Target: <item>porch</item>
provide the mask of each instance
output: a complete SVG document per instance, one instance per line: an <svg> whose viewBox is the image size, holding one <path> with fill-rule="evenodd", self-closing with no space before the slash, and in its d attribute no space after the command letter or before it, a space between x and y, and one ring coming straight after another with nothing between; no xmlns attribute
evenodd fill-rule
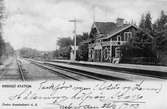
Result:
<svg viewBox="0 0 167 109"><path fill-rule="evenodd" d="M100 42L92 44L89 44L89 61L98 62L113 62L114 57L115 58L119 58L121 57L121 53L120 46L126 43L128 41L103 41L105 42Z"/></svg>

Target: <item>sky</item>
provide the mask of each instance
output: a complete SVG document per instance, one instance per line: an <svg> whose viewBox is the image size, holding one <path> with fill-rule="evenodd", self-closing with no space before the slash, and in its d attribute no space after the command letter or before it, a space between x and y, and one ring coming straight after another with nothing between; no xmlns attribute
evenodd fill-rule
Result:
<svg viewBox="0 0 167 109"><path fill-rule="evenodd" d="M74 24L68 21L75 18L80 20L81 22L77 23L77 34L81 34L84 32L89 32L93 21L93 16L95 16L95 21L102 21L115 22L116 18L120 17L125 19L127 21L132 21L139 22L142 14L145 13L150 12L152 16L152 20L155 21L159 15L161 10L167 10L167 0L5 0L4 5L5 3L5 11L6 17L5 22L3 26L3 37L5 41L10 42L14 49L19 49L23 47L27 47L36 49L41 50L54 50L57 48L56 43L59 37L68 37L68 36L72 37L73 35Z"/></svg>

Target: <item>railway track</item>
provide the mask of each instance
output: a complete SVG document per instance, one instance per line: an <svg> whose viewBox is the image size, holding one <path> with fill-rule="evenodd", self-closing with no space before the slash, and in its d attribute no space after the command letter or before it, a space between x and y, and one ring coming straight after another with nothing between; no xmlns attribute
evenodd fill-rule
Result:
<svg viewBox="0 0 167 109"><path fill-rule="evenodd" d="M44 69L50 70L50 71L59 75L65 78L66 78L79 81L79 79L73 77L68 75L68 74L63 73L60 71L58 71L54 69L51 67L44 65L43 65L39 63L31 62L31 63L40 67Z"/></svg>
<svg viewBox="0 0 167 109"><path fill-rule="evenodd" d="M71 78L70 79L79 81L84 80L101 80L99 81L108 80L126 80L118 77L116 77L108 76L100 74L98 74L86 71L73 69L74 68L69 68L61 66L50 64L44 62L40 62L29 60L27 60L34 64L45 69L51 70L51 71L67 78Z"/></svg>
<svg viewBox="0 0 167 109"><path fill-rule="evenodd" d="M75 63L67 62L66 61L60 62L42 61L39 61L31 59L24 59L26 60L45 69L51 70L53 72L58 74L71 79L80 81L81 80L85 80L82 78L89 78L89 80L102 80L100 81L107 80L114 80L118 81L122 80L129 81L148 80L164 80L164 78L160 78L156 75L144 75L145 73L139 70L139 71L129 68L130 69L126 68L126 69L124 68L116 69L110 66L105 66L104 64L104 67L97 64L98 65L90 64L84 64L79 62L79 64Z"/></svg>
<svg viewBox="0 0 167 109"><path fill-rule="evenodd" d="M17 63L18 69L20 76L21 80L24 81L25 81L25 79L24 75L25 71L22 66L22 62L21 61L17 59Z"/></svg>
<svg viewBox="0 0 167 109"><path fill-rule="evenodd" d="M20 80L25 81L24 72L25 74L25 69L22 68L22 64L20 60L14 58L10 60L9 63L8 63L5 65L4 66L0 71L0 80L14 80L15 81Z"/></svg>

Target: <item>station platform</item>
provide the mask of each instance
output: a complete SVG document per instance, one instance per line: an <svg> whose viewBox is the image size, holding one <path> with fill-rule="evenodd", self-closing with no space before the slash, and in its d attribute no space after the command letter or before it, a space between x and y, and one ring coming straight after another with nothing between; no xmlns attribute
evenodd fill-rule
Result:
<svg viewBox="0 0 167 109"><path fill-rule="evenodd" d="M149 65L145 65L129 64L117 64L102 62L93 62L79 61L63 60L53 60L53 62L58 62L71 64L80 65L86 66L87 65L94 67L95 67L99 68L98 67L102 69L109 69L119 71L125 71L130 72L134 73L133 72L143 75L152 75L156 76L160 78L167 79L167 66L161 66Z"/></svg>

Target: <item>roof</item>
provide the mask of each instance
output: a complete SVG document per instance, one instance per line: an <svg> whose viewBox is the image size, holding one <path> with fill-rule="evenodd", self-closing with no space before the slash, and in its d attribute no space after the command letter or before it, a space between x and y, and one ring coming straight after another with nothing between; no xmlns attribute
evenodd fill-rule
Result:
<svg viewBox="0 0 167 109"><path fill-rule="evenodd" d="M132 26L134 27L133 25L126 25L126 26L123 26L118 29L117 29L109 34L107 37L103 37L101 39L106 39L109 38L121 32L122 31L126 30L126 29L130 28ZM137 28L135 27L135 28Z"/></svg>
<svg viewBox="0 0 167 109"><path fill-rule="evenodd" d="M150 37L153 38L150 34L135 26L136 25L128 24L124 24L120 26L119 27L116 23L110 22L94 22L94 26L96 27L100 34L103 34L101 35L96 37L96 39L107 39L113 36L118 34L123 31L131 27L133 27L139 30L144 32L145 33ZM88 42L92 41L90 40L88 41L86 42Z"/></svg>
<svg viewBox="0 0 167 109"><path fill-rule="evenodd" d="M121 28L117 29L118 30L114 32L109 34L107 37L102 37L99 39L106 39L111 37L121 32L122 31L123 31L131 27L133 27L145 33L146 34L148 34L146 35L153 39L153 36L151 35L147 32L140 28L137 28L136 26L129 24L130 25L119 27Z"/></svg>
<svg viewBox="0 0 167 109"><path fill-rule="evenodd" d="M120 26L117 26L116 23L110 22L96 22L94 23L98 31L102 34L107 35L107 34L110 35L115 33L125 28L130 26L130 24L124 24Z"/></svg>
<svg viewBox="0 0 167 109"><path fill-rule="evenodd" d="M107 34L111 32L111 29L112 31L115 27L116 29L116 24L112 22L96 22L94 23L99 32L103 34Z"/></svg>

